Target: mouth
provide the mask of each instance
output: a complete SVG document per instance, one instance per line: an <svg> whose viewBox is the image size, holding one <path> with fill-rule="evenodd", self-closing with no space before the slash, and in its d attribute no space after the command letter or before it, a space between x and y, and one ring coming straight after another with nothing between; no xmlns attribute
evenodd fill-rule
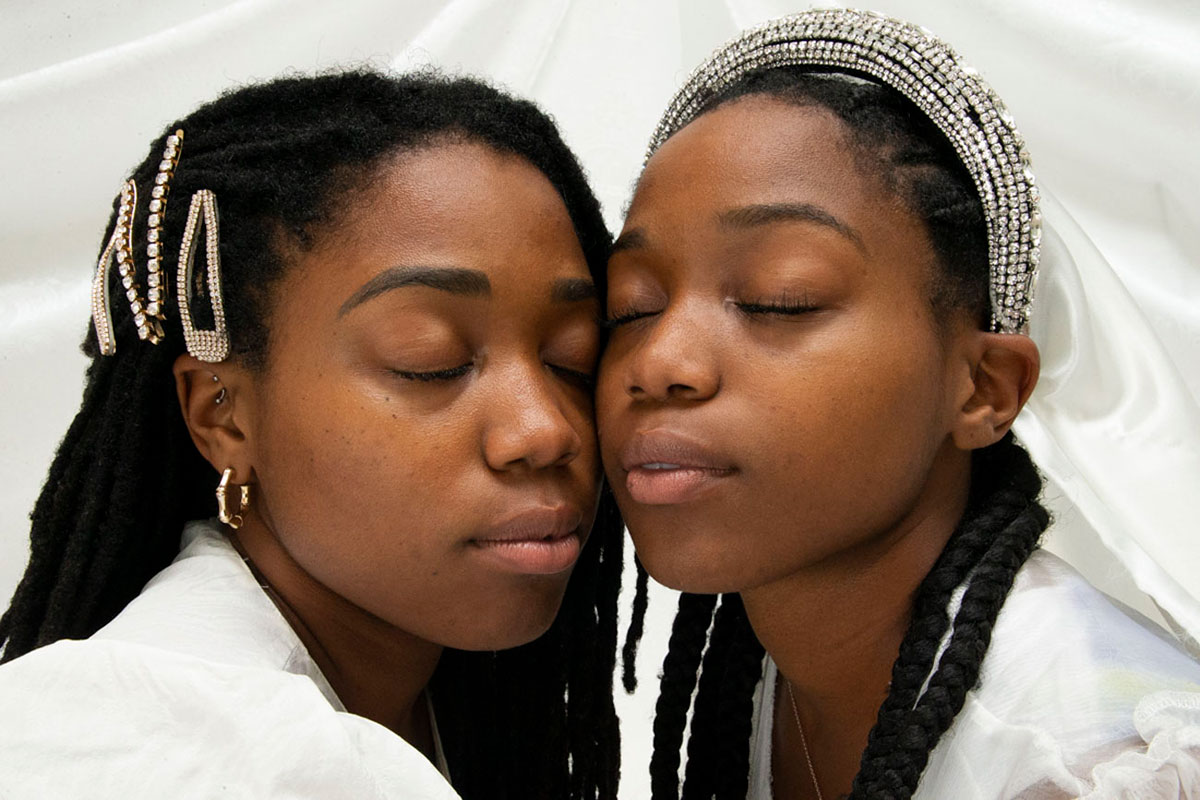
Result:
<svg viewBox="0 0 1200 800"><path fill-rule="evenodd" d="M671 505L685 503L696 499L738 471L732 462L709 445L677 432L660 429L637 433L621 452L621 462L626 478L625 483L630 495L635 502L647 505Z"/></svg>
<svg viewBox="0 0 1200 800"><path fill-rule="evenodd" d="M582 512L566 504L558 505L527 507L510 513L468 541L468 545L492 563L505 571L531 575L552 575L569 570L577 560L582 548Z"/></svg>

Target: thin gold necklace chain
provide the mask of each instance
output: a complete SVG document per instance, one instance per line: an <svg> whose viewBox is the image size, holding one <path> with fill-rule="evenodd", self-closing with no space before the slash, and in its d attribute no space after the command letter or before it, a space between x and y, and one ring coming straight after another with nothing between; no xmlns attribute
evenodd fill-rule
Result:
<svg viewBox="0 0 1200 800"><path fill-rule="evenodd" d="M823 797L809 750L806 739L803 727L801 723L794 697L794 693L790 682L785 677L785 685L786 685L791 706L799 734L804 755L815 791L818 800L823 800Z"/></svg>

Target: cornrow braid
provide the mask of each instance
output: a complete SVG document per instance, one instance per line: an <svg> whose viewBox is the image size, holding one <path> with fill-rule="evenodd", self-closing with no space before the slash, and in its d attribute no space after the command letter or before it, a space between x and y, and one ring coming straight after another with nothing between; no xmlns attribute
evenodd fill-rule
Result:
<svg viewBox="0 0 1200 800"><path fill-rule="evenodd" d="M390 156L446 141L473 141L524 159L544 174L563 200L599 291L603 292L609 234L582 170L548 117L535 106L473 80L446 78L430 73L398 77L367 71L354 71L309 78L286 78L235 90L167 127L132 175L142 199L149 197L167 135L182 127L186 135L162 224L163 265L176 263L189 198L198 189L212 190L220 202L224 301L233 359L253 371L264 368L270 351L269 322L278 284L294 259L354 210L356 194L376 177ZM161 344L139 342L127 303L113 301L111 311L117 353L102 357L92 331L83 345L91 360L80 410L60 444L31 517L31 559L0 624L4 661L60 638L86 638L112 619L176 554L185 521L213 516L216 473L194 448L180 412L171 366L185 349L177 314L168 313ZM605 491L595 527L568 586L561 612L547 634L527 646L500 653L446 652L431 683L434 702L455 785L463 798L498 797L614 798L619 771L619 735L611 695L616 645L616 598L620 587L623 526L610 494ZM134 253L146 252L145 225L135 229ZM114 270L112 297L125 297ZM103 241L116 226L116 201Z"/></svg>
<svg viewBox="0 0 1200 800"><path fill-rule="evenodd" d="M915 791L930 754L963 706L967 692L975 686L996 619L1018 571L1033 552L1050 519L1038 501L1043 481L1026 453L1009 432L1000 442L972 454L970 495L961 521L915 594L911 619L892 669L892 681L869 736L852 789L851 798L909 798ZM985 329L989 319L987 238L983 212L970 176L939 129L899 93L873 79L820 68L782 67L750 72L707 104L701 114L745 96L764 95L784 102L827 110L843 122L859 169L874 175L924 222L935 257L928 293L938 323L962 313ZM725 596L714 617L715 598L682 595L662 673L651 763L653 800L679 799L679 759L693 690L695 695L683 798L743 798L747 790L754 693L762 675L762 650L743 612ZM955 590L966 587L953 621L947 610ZM640 632L644 607L636 607L628 637Z"/></svg>

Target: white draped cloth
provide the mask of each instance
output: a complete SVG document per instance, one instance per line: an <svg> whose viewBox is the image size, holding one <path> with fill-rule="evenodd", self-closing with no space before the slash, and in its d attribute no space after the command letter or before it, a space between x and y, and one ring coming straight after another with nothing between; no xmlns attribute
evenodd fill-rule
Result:
<svg viewBox="0 0 1200 800"><path fill-rule="evenodd" d="M265 593L214 520L188 524L179 556L117 618L88 640L57 642L0 666L0 799L78 798L82 800L150 800L218 797L411 800L457 800L438 747L440 769L398 735L368 719L348 713L293 630Z"/></svg>
<svg viewBox="0 0 1200 800"><path fill-rule="evenodd" d="M977 687L968 692L962 709L934 749L914 795L916 800L1030 800L1144 798L1200 799L1200 664L1150 621L1135 612L1116 606L1052 553L1038 550L1018 573L1013 588L997 620ZM749 800L769 800L772 728L777 670L770 658L756 694ZM965 586L950 603L953 616Z"/></svg>
<svg viewBox="0 0 1200 800"><path fill-rule="evenodd" d="M538 101L555 116L589 173L611 224L616 227L656 120L690 69L741 29L809 6L794 0L174 0L138 3L49 0L6 4L0 12L0 338L0 601L15 587L27 557L28 516L56 445L78 407L84 362L77 349L87 318L89 280L114 195L127 172L166 125L224 89L255 79L359 63L402 70L430 64L483 75ZM872 0L867 7L922 24L951 43L1004 97L1028 143L1048 207L1044 267L1031 330L1043 353L1043 379L1016 428L1050 481L1047 496L1058 520L1048 543L1100 587L1182 633L1200 634L1200 527L1191 497L1200 485L1200 162L1195 152L1200 108L1200 5L1190 0ZM647 797L646 763L655 686L674 602L657 589L639 662L643 689L617 701L623 724L623 798Z"/></svg>

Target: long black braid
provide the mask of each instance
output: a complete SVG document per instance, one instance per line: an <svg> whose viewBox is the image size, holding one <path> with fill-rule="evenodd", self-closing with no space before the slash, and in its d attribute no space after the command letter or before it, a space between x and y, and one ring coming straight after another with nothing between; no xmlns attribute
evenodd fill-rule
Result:
<svg viewBox="0 0 1200 800"><path fill-rule="evenodd" d="M993 626L1017 572L1035 548L1050 518L1038 501L1043 481L1026 453L1009 432L999 443L973 453L970 497L962 519L915 595L912 617L893 667L891 684L869 737L852 790L851 798L908 798L913 794L934 747L962 707L967 692L976 685ZM983 211L971 179L944 135L899 93L873 80L795 66L751 72L711 101L701 113L746 95L765 95L791 103L826 109L843 121L860 168L877 175L925 224L937 262L931 280L930 301L939 322L964 312L982 328L989 322L987 241ZM661 678L650 771L653 798L743 800L747 794L754 691L763 675L763 648L754 636L738 595L707 596L683 594L680 601ZM685 777L681 796L678 773L689 708L692 712ZM646 594L640 585L630 639L640 634ZM953 621L946 611L953 591L968 585ZM948 645L938 659L939 646L949 631ZM627 654L637 645L627 640Z"/></svg>
<svg viewBox="0 0 1200 800"><path fill-rule="evenodd" d="M546 115L530 103L509 97L479 82L426 74L398 77L365 71L272 81L231 92L168 127L134 172L143 215L167 134L181 127L186 133L163 224L164 265L175 262L191 193L202 188L215 192L221 209L220 251L232 358L255 370L266 364L270 334L268 326L275 290L297 249L303 251L354 207L355 196L391 154L448 139L472 140L524 158L550 179L566 205L595 281L603 292L609 234L579 165ZM0 625L5 661L58 639L87 637L114 617L176 554L184 522L213 515L216 474L197 452L183 423L171 368L184 346L177 313L168 315L165 339L155 346L139 341L114 269L112 310L117 353L102 357L90 331L83 349L92 358L81 408L60 445L32 515L30 562ZM527 646L500 653L446 652L433 679L433 696L454 783L464 798L614 798L619 774L619 735L611 694L616 645L616 602L621 572L623 528L607 490L595 528L569 584L561 613L545 635ZM134 253L146 252L145 224L137 224ZM115 229L115 212L104 238Z"/></svg>

